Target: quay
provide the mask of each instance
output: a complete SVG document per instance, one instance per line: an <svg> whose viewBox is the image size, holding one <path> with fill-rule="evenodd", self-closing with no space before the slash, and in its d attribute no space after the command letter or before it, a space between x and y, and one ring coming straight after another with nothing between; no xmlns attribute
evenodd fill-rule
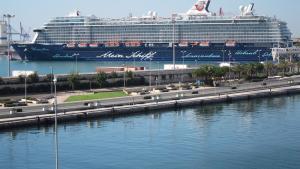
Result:
<svg viewBox="0 0 300 169"><path fill-rule="evenodd" d="M90 105L89 103L88 107L77 107L63 110L60 108L58 112L58 122L65 123L72 121L84 120L92 118L102 118L124 116L136 114L148 113L155 110L178 108L189 106L205 106L210 104L223 103L230 103L236 101L248 100L253 99L288 95L300 93L300 77L295 77L293 78L289 78L275 82L272 85L264 86L258 83L248 84L241 86L237 89L228 88L224 89L216 89L218 88L209 89L202 94L193 96L194 90L184 91L176 94L172 93L164 95L150 95L152 99L148 100L144 100L141 96L133 97L130 96L117 99L116 103L114 99L111 99L107 102L114 103L109 106ZM45 125L54 123L54 118L55 116L52 111L43 111L39 112L22 113L18 114L18 113L0 116L0 130L9 129L17 127ZM118 99L123 99L120 103ZM84 105L78 102L76 104Z"/></svg>

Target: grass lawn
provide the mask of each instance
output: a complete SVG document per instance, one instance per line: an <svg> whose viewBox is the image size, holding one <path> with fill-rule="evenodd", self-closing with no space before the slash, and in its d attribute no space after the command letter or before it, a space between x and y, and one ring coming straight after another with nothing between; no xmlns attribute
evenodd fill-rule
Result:
<svg viewBox="0 0 300 169"><path fill-rule="evenodd" d="M127 96L127 94L126 94L122 91L116 91L112 92L103 92L94 94L80 95L75 96L71 96L64 102L70 102L81 101L90 100L105 99L118 97Z"/></svg>

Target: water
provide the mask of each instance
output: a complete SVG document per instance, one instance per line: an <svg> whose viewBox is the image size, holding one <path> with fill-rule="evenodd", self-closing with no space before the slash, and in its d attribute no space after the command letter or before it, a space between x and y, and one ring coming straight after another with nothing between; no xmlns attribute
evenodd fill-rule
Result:
<svg viewBox="0 0 300 169"><path fill-rule="evenodd" d="M248 102L241 102L228 105L224 104L202 107L187 108L178 111L172 110L157 111L150 114L108 119L93 120L62 125L59 126L59 154L62 169L80 169L84 168L93 169L151 169L155 168L172 169L212 168L225 169L233 168L254 169L300 169L300 96L293 96L270 99L261 99ZM53 127L25 128L19 130L0 132L0 169L50 169L55 168L54 153L54 143Z"/></svg>
<svg viewBox="0 0 300 169"><path fill-rule="evenodd" d="M12 61L11 64L11 70L28 70L35 71L39 74L43 74L43 75L52 73L51 72L51 67L53 67L54 73L57 74L68 74L72 72L76 72L76 62L74 61L35 61L27 62L25 65L25 62L21 61ZM149 68L150 67L150 63L149 61L137 62L105 62L97 61L99 62L89 61L79 61L77 62L78 68L77 66L78 72L85 73L95 72L97 67L104 66L109 66L114 67L121 66L125 64L127 66L140 66ZM0 56L0 76L5 77L8 75L8 61L6 56ZM172 64L172 62L152 62L151 65L151 69L163 69L163 65L166 64ZM185 62L184 63L192 66L196 66L196 64L201 64L210 63L208 62L200 62L199 60L199 63L193 62ZM177 64L182 64L183 62L177 62Z"/></svg>

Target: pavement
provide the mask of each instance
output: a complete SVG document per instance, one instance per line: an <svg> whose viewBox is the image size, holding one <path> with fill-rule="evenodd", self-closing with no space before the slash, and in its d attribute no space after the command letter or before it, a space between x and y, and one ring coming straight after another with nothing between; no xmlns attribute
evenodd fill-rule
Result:
<svg viewBox="0 0 300 169"><path fill-rule="evenodd" d="M84 101L68 103L62 103L66 98L72 95L84 94L89 91L62 92L58 93L59 104L58 105L58 112L66 112L79 110L94 109L102 107L111 107L132 104L132 105L144 103L158 102L170 100L174 100L183 99L204 97L230 94L234 94L246 92L251 92L261 90L271 90L275 88L278 88L300 84L300 76L294 76L287 78L282 78L265 80L264 82L260 82L248 83L236 85L236 89L232 89L231 87L205 88L201 88L192 90L180 90L157 94L152 94L140 96L131 96L116 98L101 100ZM42 105L36 105L25 107L18 107L23 111L16 114L19 116L23 116L41 114L46 114L53 110L53 104L44 104ZM0 108L0 118L2 116L9 115L12 108ZM97 91L106 91L119 90L124 88L115 88L111 89L102 89ZM145 99L145 96L149 96L153 99ZM47 94L43 94L39 96L49 95ZM262 85L264 83L267 85Z"/></svg>

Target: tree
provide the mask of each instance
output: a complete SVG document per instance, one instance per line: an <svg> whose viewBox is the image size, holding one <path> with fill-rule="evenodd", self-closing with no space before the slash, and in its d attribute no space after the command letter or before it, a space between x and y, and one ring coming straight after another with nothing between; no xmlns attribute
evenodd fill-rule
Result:
<svg viewBox="0 0 300 169"><path fill-rule="evenodd" d="M219 79L225 76L228 71L229 73L229 67L221 67L213 66L212 69L212 77L215 79Z"/></svg>
<svg viewBox="0 0 300 169"><path fill-rule="evenodd" d="M253 79L253 76L256 70L256 68L255 63L249 63L245 65L245 71L247 76L251 78L249 79Z"/></svg>
<svg viewBox="0 0 300 169"><path fill-rule="evenodd" d="M233 73L236 75L238 75L238 78L241 79L241 77L244 71L244 67L240 64L238 64L233 67L232 68Z"/></svg>
<svg viewBox="0 0 300 169"><path fill-rule="evenodd" d="M111 74L111 78L115 79L118 78L118 75L114 70Z"/></svg>
<svg viewBox="0 0 300 169"><path fill-rule="evenodd" d="M130 79L133 79L134 77L134 75L132 71L126 71L126 77Z"/></svg>
<svg viewBox="0 0 300 169"><path fill-rule="evenodd" d="M278 68L281 70L279 71L283 73L284 76L286 73L286 72L289 67L289 66L288 62L284 61L282 61L278 64Z"/></svg>
<svg viewBox="0 0 300 169"><path fill-rule="evenodd" d="M68 77L67 79L70 86L71 86L72 90L74 90L76 86L80 83L80 79L78 74L76 73L71 73Z"/></svg>
<svg viewBox="0 0 300 169"><path fill-rule="evenodd" d="M262 73L264 69L264 65L261 63L254 63L255 67L256 76L258 76L259 73Z"/></svg>
<svg viewBox="0 0 300 169"><path fill-rule="evenodd" d="M25 76L21 75L19 75L18 78L19 83L24 83L25 81Z"/></svg>
<svg viewBox="0 0 300 169"><path fill-rule="evenodd" d="M46 81L51 83L53 81L54 77L54 75L52 74L47 74L46 77Z"/></svg>
<svg viewBox="0 0 300 169"><path fill-rule="evenodd" d="M34 73L29 75L28 78L31 83L38 83L39 81L39 77L37 73L36 72Z"/></svg>
<svg viewBox="0 0 300 169"><path fill-rule="evenodd" d="M194 77L203 78L205 79L205 83L211 85L214 79L220 78L226 74L226 70L223 68L218 67L213 65L204 65L194 71L193 74Z"/></svg>
<svg viewBox="0 0 300 169"><path fill-rule="evenodd" d="M104 72L99 72L98 74L97 72L96 78L96 82L99 86L101 89L103 87L106 82L107 84L107 74Z"/></svg>
<svg viewBox="0 0 300 169"><path fill-rule="evenodd" d="M271 62L266 62L264 66L265 74L268 76L272 76L272 73L275 67L275 65Z"/></svg>
<svg viewBox="0 0 300 169"><path fill-rule="evenodd" d="M297 61L296 64L297 69L297 73L300 73L300 61Z"/></svg>
<svg viewBox="0 0 300 169"><path fill-rule="evenodd" d="M193 76L199 78L204 78L206 82L208 79L209 74L208 69L208 65L205 65L197 69L193 72Z"/></svg>

